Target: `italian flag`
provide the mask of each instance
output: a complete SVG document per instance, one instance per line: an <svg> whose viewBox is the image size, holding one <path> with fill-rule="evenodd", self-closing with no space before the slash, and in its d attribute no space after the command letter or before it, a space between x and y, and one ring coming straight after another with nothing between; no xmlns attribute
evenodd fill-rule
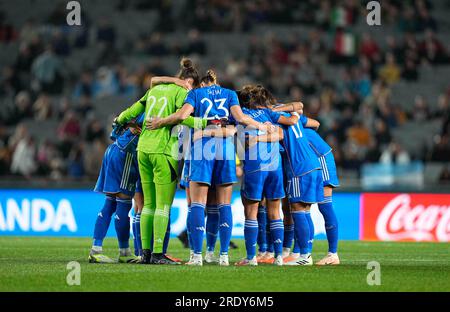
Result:
<svg viewBox="0 0 450 312"><path fill-rule="evenodd" d="M351 56L355 54L356 52L356 39L354 34L348 32L340 31L336 33L335 46L335 50L337 54L347 56Z"/></svg>

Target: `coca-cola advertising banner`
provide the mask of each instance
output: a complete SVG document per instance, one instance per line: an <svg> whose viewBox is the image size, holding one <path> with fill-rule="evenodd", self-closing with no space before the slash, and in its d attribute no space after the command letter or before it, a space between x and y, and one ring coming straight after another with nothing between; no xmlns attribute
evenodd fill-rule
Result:
<svg viewBox="0 0 450 312"><path fill-rule="evenodd" d="M361 193L360 216L360 239L365 240L396 241L417 241L446 242L450 242L450 194L446 194L382 193Z"/></svg>

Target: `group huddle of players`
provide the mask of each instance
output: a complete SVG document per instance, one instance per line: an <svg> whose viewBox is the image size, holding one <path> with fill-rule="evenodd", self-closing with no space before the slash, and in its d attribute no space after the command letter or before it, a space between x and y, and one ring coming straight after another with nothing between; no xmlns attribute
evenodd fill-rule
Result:
<svg viewBox="0 0 450 312"><path fill-rule="evenodd" d="M237 183L236 166L240 158L243 172L241 196L245 212L244 236L247 256L234 264L240 266L267 263L278 265L313 265L311 254L314 236L314 227L310 212L311 205L317 203L324 218L329 248L327 255L315 264L322 265L339 265L337 252L338 238L338 226L332 203L332 191L339 183L331 147L316 132L320 125L318 121L305 117L302 102L279 104L270 92L261 85L247 85L237 92L221 87L214 71L208 70L202 78L190 59L182 59L178 77L153 77L151 87L141 99L120 114L114 121L111 138L114 142L107 148L95 190L106 195L105 203L96 220L93 245L88 260L93 263L111 263L115 261L103 254L102 245L113 215L119 244L119 262L130 263L179 265L182 261L167 255L170 232L170 211L178 184L186 190L188 209L186 225L191 256L186 265L202 266L204 262L229 266L228 252L233 226L231 203L233 184ZM130 248L130 212L134 196L134 216L131 223L134 239L134 254ZM214 254L217 237L220 243L219 257ZM205 233L207 252L202 256Z"/></svg>

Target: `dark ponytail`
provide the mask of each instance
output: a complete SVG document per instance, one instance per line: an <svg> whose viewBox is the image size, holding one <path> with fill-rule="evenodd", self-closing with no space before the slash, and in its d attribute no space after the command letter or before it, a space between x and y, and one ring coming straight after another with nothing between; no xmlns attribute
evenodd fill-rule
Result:
<svg viewBox="0 0 450 312"><path fill-rule="evenodd" d="M182 58L180 62L180 70L177 76L181 79L185 79L192 78L193 80L193 85L194 87L198 87L200 82L199 74L197 69L195 68L191 59L187 58Z"/></svg>

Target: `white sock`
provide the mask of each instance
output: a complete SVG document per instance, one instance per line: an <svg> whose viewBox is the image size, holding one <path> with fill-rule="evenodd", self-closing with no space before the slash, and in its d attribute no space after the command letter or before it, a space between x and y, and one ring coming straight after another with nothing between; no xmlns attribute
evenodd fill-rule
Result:
<svg viewBox="0 0 450 312"><path fill-rule="evenodd" d="M121 256L130 256L131 254L131 249L129 248L119 248L120 257Z"/></svg>
<svg viewBox="0 0 450 312"><path fill-rule="evenodd" d="M91 249L93 249L91 250L97 253L102 253L102 246L95 246L93 245Z"/></svg>

